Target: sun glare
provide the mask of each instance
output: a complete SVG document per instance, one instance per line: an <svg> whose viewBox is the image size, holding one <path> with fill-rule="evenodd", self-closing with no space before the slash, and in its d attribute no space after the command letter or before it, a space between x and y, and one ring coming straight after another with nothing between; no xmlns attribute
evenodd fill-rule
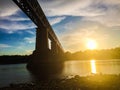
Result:
<svg viewBox="0 0 120 90"><path fill-rule="evenodd" d="M95 49L96 49L96 42L93 40L88 40L87 44L87 48L92 50Z"/></svg>
<svg viewBox="0 0 120 90"><path fill-rule="evenodd" d="M90 61L91 65L91 73L96 74L96 67L95 60L92 60Z"/></svg>

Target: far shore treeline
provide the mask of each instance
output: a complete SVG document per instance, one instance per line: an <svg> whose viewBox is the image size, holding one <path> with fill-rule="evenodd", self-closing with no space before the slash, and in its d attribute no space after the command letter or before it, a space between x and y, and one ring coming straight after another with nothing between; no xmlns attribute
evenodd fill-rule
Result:
<svg viewBox="0 0 120 90"><path fill-rule="evenodd" d="M66 59L69 60L91 60L92 59L99 60L103 59L101 60L106 59L104 60L111 59L120 59L120 47L115 47L117 48L107 49L95 50L91 50L79 51L74 53L66 52L65 55Z"/></svg>
<svg viewBox="0 0 120 90"><path fill-rule="evenodd" d="M28 56L27 55L23 56L19 55L2 55L4 56L0 56L0 64L14 64L27 63L28 61Z"/></svg>
<svg viewBox="0 0 120 90"><path fill-rule="evenodd" d="M69 52L65 52L64 60L92 60L90 59L100 60L115 59L120 59L120 47L116 47L118 48L107 49L95 50L88 50L75 52L73 53ZM0 64L16 64L23 63L27 63L29 59L29 55L23 55L25 56L21 55L2 55L4 56L0 56Z"/></svg>

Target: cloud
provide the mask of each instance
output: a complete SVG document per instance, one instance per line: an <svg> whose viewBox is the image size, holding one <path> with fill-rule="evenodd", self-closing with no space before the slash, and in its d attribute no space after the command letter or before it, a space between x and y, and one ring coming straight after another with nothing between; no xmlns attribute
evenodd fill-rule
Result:
<svg viewBox="0 0 120 90"><path fill-rule="evenodd" d="M84 22L84 21L82 22L78 20L80 22L76 23L77 21L73 23L69 22L71 23L68 23L62 27L66 28L71 26L73 27L68 30L59 35L58 35L61 42L66 51L69 51L74 52L79 50L83 50L87 49L86 47L86 43L88 39L92 39L96 41L98 44L98 48L101 49L99 48L104 48L105 45L103 47L103 44L101 43L108 41L109 37L110 38L108 33L102 32L104 31L108 28L104 27L103 28L100 24L96 23L96 24L93 22ZM73 24L78 24L76 25ZM107 43L103 43L105 44ZM99 47L100 46L102 47Z"/></svg>
<svg viewBox="0 0 120 90"><path fill-rule="evenodd" d="M12 0L0 0L0 17L3 17L12 15L16 13L19 9L17 6L16 8L16 6L13 2Z"/></svg>
<svg viewBox="0 0 120 90"><path fill-rule="evenodd" d="M4 17L0 17L1 21L2 20L15 21L30 21L30 19L29 18L17 16L18 17L12 16L6 16Z"/></svg>
<svg viewBox="0 0 120 90"><path fill-rule="evenodd" d="M106 10L104 15L97 16L93 17L84 17L84 19L82 20L88 21L92 21L97 22L107 27L111 27L118 26L116 27L120 26L120 17L119 19L120 15L120 3L119 6L117 5L110 6L112 5L109 6L108 4L107 8L108 6L107 10Z"/></svg>
<svg viewBox="0 0 120 90"><path fill-rule="evenodd" d="M28 55L32 54L33 52L33 50L27 50L24 52Z"/></svg>
<svg viewBox="0 0 120 90"><path fill-rule="evenodd" d="M35 37L25 37L24 39L27 43L32 44L30 43L35 43Z"/></svg>
<svg viewBox="0 0 120 90"><path fill-rule="evenodd" d="M24 14L22 12L12 0L0 0L0 28L3 29L8 33L12 33L16 31L21 30L32 29L36 27L35 24L32 23L29 18L28 19L25 15L21 15Z"/></svg>
<svg viewBox="0 0 120 90"><path fill-rule="evenodd" d="M118 4L116 5L120 4L120 0L100 0L109 5L113 5L114 3L114 5Z"/></svg>
<svg viewBox="0 0 120 90"><path fill-rule="evenodd" d="M51 25L54 25L59 23L67 17L63 16L61 17L57 17L48 19Z"/></svg>
<svg viewBox="0 0 120 90"><path fill-rule="evenodd" d="M93 0L73 0L75 1L71 0L67 1L68 0L53 0L46 2L42 0L39 0L40 3L44 11L47 16L60 16L64 15L79 16L95 16L102 15L104 13L103 10L104 9L93 7L92 6L93 3L97 1Z"/></svg>
<svg viewBox="0 0 120 90"><path fill-rule="evenodd" d="M27 30L26 32L32 35L35 35L36 34L35 31L31 30Z"/></svg>
<svg viewBox="0 0 120 90"><path fill-rule="evenodd" d="M0 49L5 48L6 48L13 47L7 44L0 44Z"/></svg>
<svg viewBox="0 0 120 90"><path fill-rule="evenodd" d="M116 26L120 26L120 17L119 19L120 11L120 0L73 0L75 1L71 0L67 1L68 0L53 0L47 1L47 2L43 0L39 0L40 3L46 15L51 17L54 16L83 16L84 18L84 20L93 21L99 22L100 23L109 27Z"/></svg>
<svg viewBox="0 0 120 90"><path fill-rule="evenodd" d="M25 23L13 22L11 23L3 22L0 24L0 28L4 29L9 33L13 33L14 31L23 30L30 29L34 29L36 27L33 23L29 22L30 23Z"/></svg>

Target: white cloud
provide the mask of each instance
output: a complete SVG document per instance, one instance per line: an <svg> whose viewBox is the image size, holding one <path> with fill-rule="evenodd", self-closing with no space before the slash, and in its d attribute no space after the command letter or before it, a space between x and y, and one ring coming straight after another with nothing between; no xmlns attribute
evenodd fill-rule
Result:
<svg viewBox="0 0 120 90"><path fill-rule="evenodd" d="M70 1L66 0L52 0L48 1L40 0L39 1L44 11L47 16L62 16L66 15L71 16L83 16L85 20L95 21L100 23L109 27L114 26L120 26L120 0L68 0Z"/></svg>
<svg viewBox="0 0 120 90"><path fill-rule="evenodd" d="M25 37L24 40L29 43L32 44L30 43L35 43L35 37Z"/></svg>
<svg viewBox="0 0 120 90"><path fill-rule="evenodd" d="M16 17L4 16L6 17L1 17L0 19L4 20L13 21L30 21L30 19L29 18L21 17L20 16Z"/></svg>
<svg viewBox="0 0 120 90"><path fill-rule="evenodd" d="M0 17L3 17L12 15L16 13L19 9L17 6L16 8L16 6L13 2L12 0L0 0Z"/></svg>
<svg viewBox="0 0 120 90"><path fill-rule="evenodd" d="M102 1L109 5L118 4L116 5L120 4L120 0L104 0Z"/></svg>
<svg viewBox="0 0 120 90"><path fill-rule="evenodd" d="M102 15L104 13L102 9L101 8L97 8L97 10L95 7L91 7L92 5L95 1L96 0L68 0L70 1L66 0L54 0L46 2L41 0L40 1L40 3L43 9L44 10L46 15L49 16L60 16L64 15L79 16L95 16Z"/></svg>
<svg viewBox="0 0 120 90"><path fill-rule="evenodd" d="M64 15L79 16L83 16L90 20L95 20L101 23L106 24L109 26L111 25L115 25L120 23L119 14L120 14L119 9L120 11L120 0L68 0L70 1L66 0L53 0L47 1L43 0L39 0L40 4L45 12L47 16L60 16L62 17L55 18L57 19L51 19L51 21L50 19L51 25L53 25L60 22L66 18L64 17L63 16ZM0 3L1 8L0 9L0 17L5 17L12 21L27 20L29 19L27 18L21 18L23 17L15 18L16 17L12 18L7 17L14 14L18 14L16 13L19 9L14 3L13 1L9 0L10 1L6 0L1 0Z"/></svg>
<svg viewBox="0 0 120 90"><path fill-rule="evenodd" d="M5 48L6 48L13 47L7 44L0 44L0 49Z"/></svg>
<svg viewBox="0 0 120 90"><path fill-rule="evenodd" d="M119 19L120 15L120 6L116 6L115 8L115 5L113 9L113 7L109 7L106 11L104 15L97 16L93 17L84 17L84 19L82 20L88 21L92 21L100 23L105 26L109 27L120 26L120 17Z"/></svg>
<svg viewBox="0 0 120 90"><path fill-rule="evenodd" d="M62 17L50 18L49 21L51 25L55 25L55 24L59 23L67 17L62 16Z"/></svg>
<svg viewBox="0 0 120 90"><path fill-rule="evenodd" d="M13 22L11 23L2 23L0 24L0 28L4 29L8 31L8 33L13 33L15 31L20 30L33 29L36 27L33 23L26 23L28 24L22 23Z"/></svg>
<svg viewBox="0 0 120 90"><path fill-rule="evenodd" d="M36 27L33 23L23 23L19 21L30 21L30 19L26 17L23 17L18 14L19 11L20 13L20 9L16 6L18 5L14 5L16 4L11 0L0 0L0 20L1 20L0 24L0 28L4 29L9 33L13 33L15 31L28 29L32 29ZM8 21L5 22L5 20L9 20ZM9 24L8 22L9 21Z"/></svg>
<svg viewBox="0 0 120 90"><path fill-rule="evenodd" d="M27 30L26 32L32 35L35 35L37 33L35 31Z"/></svg>
<svg viewBox="0 0 120 90"><path fill-rule="evenodd" d="M107 26L115 25L118 26L120 22L119 13L120 15L119 9L120 11L120 1L118 0L68 0L51 0L49 1L39 0L40 4L45 12L46 15L49 16L61 16L59 17L50 19L51 25L53 25L60 22L65 19L64 15L77 16L81 16L85 17L86 20L93 20L99 22L103 24L107 24ZM16 12L20 9L13 3L15 2L3 0L0 3L1 8L0 9L0 16L10 20L13 21L19 21L30 20L27 18L20 17L16 18L10 18L9 15L17 14ZM116 6L118 7L115 7Z"/></svg>

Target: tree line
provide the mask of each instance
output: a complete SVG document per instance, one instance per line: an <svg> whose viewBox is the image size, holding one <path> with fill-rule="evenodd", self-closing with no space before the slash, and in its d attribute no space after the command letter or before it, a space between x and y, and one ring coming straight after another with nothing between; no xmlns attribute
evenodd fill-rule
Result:
<svg viewBox="0 0 120 90"><path fill-rule="evenodd" d="M4 56L0 56L0 64L13 64L26 63L28 62L28 56L27 55L23 56L19 55L2 55Z"/></svg>
<svg viewBox="0 0 120 90"><path fill-rule="evenodd" d="M65 58L68 60L83 60L96 59L120 59L120 47L115 47L117 48L107 49L95 50L91 50L79 51L74 53L68 52L65 53Z"/></svg>

